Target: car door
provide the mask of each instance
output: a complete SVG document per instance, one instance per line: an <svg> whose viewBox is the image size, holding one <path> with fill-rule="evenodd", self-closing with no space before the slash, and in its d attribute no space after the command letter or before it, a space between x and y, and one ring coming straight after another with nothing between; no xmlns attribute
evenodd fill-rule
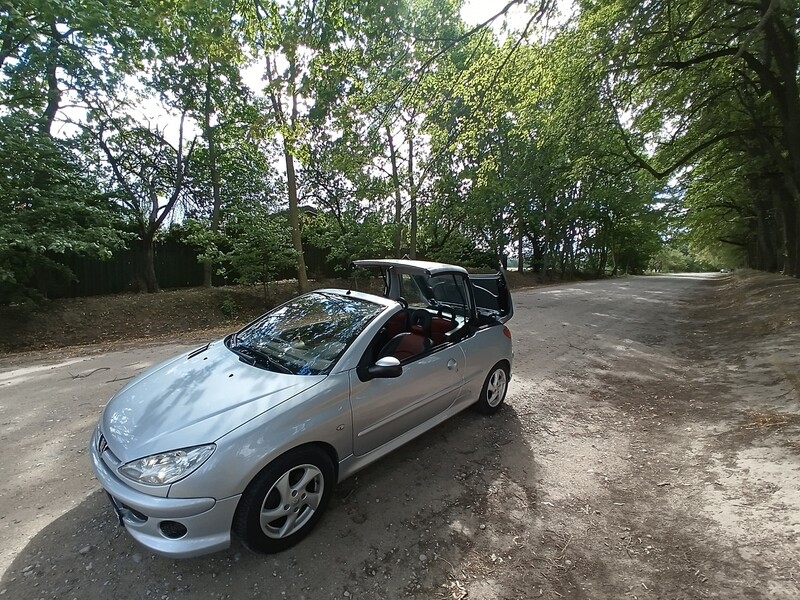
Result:
<svg viewBox="0 0 800 600"><path fill-rule="evenodd" d="M456 400L463 384L463 367L465 363L465 356L459 344L451 344L403 364L403 374L397 378L373 379L363 383L353 369L350 375L354 455L364 455L434 417L449 408Z"/></svg>
<svg viewBox="0 0 800 600"><path fill-rule="evenodd" d="M502 270L494 274L470 274L469 278L472 283L476 308L481 313L490 315L496 318L499 322L504 323L511 319L513 315L513 304L508 284L504 274Z"/></svg>

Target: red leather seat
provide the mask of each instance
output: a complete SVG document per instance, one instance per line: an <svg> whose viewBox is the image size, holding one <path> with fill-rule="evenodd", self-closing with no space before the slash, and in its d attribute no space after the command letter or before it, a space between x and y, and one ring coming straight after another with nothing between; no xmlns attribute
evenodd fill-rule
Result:
<svg viewBox="0 0 800 600"><path fill-rule="evenodd" d="M431 331L432 315L427 310L419 309L411 313L409 321L410 321L410 332L429 338L431 337Z"/></svg>
<svg viewBox="0 0 800 600"><path fill-rule="evenodd" d="M436 346L445 342L445 334L454 328L457 324L455 320L438 316L433 316L431 324L431 331L430 336Z"/></svg>
<svg viewBox="0 0 800 600"><path fill-rule="evenodd" d="M381 350L379 354L379 359L388 356L393 356L402 362L412 357L425 352L433 346L433 341L429 338L413 332L405 332L397 335L390 340Z"/></svg>
<svg viewBox="0 0 800 600"><path fill-rule="evenodd" d="M402 361L424 352L433 347L433 341L430 337L432 315L422 308L411 313L410 320L410 331L397 334L384 345L379 354L379 358L392 355Z"/></svg>
<svg viewBox="0 0 800 600"><path fill-rule="evenodd" d="M386 339L390 339L398 334L408 330L408 314L406 310L402 310L393 315L385 325L385 331Z"/></svg>

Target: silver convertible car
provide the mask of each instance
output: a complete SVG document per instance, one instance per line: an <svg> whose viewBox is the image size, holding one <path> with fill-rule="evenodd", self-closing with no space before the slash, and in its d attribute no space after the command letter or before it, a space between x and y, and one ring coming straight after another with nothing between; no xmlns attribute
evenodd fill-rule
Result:
<svg viewBox="0 0 800 600"><path fill-rule="evenodd" d="M351 290L325 289L301 295L271 310L236 333L173 358L149 370L126 385L107 404L89 445L92 466L120 521L141 545L169 557L189 557L224 549L235 533L250 550L267 553L282 551L301 540L319 520L336 483L471 405L486 415L499 409L505 398L512 362L511 332L504 324L514 312L504 275L470 275L459 266L410 260L363 260L354 265L378 270L384 281L383 297Z"/></svg>

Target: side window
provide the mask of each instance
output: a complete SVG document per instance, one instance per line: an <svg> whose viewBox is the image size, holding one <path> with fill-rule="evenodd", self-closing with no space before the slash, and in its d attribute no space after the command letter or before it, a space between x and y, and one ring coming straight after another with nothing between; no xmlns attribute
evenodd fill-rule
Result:
<svg viewBox="0 0 800 600"><path fill-rule="evenodd" d="M429 305L425 298L425 296L412 276L406 273L402 273L400 276L400 295L407 301L409 306L421 307L425 307Z"/></svg>
<svg viewBox="0 0 800 600"><path fill-rule="evenodd" d="M465 316L470 314L470 301L465 277L459 274L448 274L444 275L438 275L430 278L429 283L433 298L437 303L446 305L450 307L458 314Z"/></svg>

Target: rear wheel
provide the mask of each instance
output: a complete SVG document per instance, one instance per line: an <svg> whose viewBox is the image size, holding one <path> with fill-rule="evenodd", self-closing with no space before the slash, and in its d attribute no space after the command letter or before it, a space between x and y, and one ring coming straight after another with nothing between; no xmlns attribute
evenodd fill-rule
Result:
<svg viewBox="0 0 800 600"><path fill-rule="evenodd" d="M314 446L291 451L275 460L262 470L248 486L241 499L234 517L233 529L246 546L255 552L266 553L280 552L294 545L307 535L319 519L329 500L335 480L334 467L329 455Z"/></svg>
<svg viewBox="0 0 800 600"><path fill-rule="evenodd" d="M483 414L494 414L502 405L506 396L509 378L509 371L505 362L499 362L489 372L482 388L478 402L474 405L476 410Z"/></svg>

